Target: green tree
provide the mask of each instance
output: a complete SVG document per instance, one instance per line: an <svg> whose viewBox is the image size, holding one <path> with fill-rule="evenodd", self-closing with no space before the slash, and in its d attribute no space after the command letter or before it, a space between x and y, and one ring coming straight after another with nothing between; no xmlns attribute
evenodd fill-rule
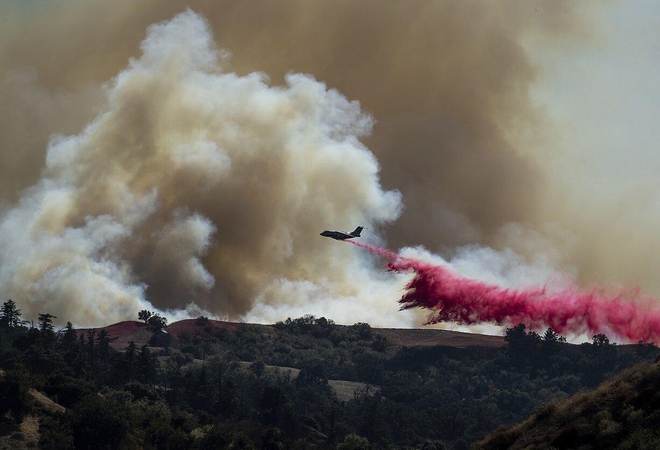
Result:
<svg viewBox="0 0 660 450"><path fill-rule="evenodd" d="M385 352L387 348L387 340L384 336L380 335L377 335L373 342L372 341L371 348L375 351L376 351L380 353L385 353Z"/></svg>
<svg viewBox="0 0 660 450"><path fill-rule="evenodd" d="M43 314L38 314L38 327L40 331L39 338L40 346L45 349L51 349L55 346L57 339L54 330L53 323L53 319L57 317L49 313Z"/></svg>
<svg viewBox="0 0 660 450"><path fill-rule="evenodd" d="M230 448L233 450L255 450L254 444L250 438L243 432L238 432L235 436Z"/></svg>
<svg viewBox="0 0 660 450"><path fill-rule="evenodd" d="M88 362L94 372L96 371L96 358L97 354L96 335L96 331L97 330L93 329L88 330L86 349Z"/></svg>
<svg viewBox="0 0 660 450"><path fill-rule="evenodd" d="M505 340L508 344L506 351L511 363L519 368L528 367L531 361L536 361L535 358L542 343L541 337L533 331L527 333L525 324L520 324L512 328L507 328L505 334Z"/></svg>
<svg viewBox="0 0 660 450"><path fill-rule="evenodd" d="M146 323L148 323L149 320L153 314L151 311L145 310L141 310L138 314L138 318Z"/></svg>
<svg viewBox="0 0 660 450"><path fill-rule="evenodd" d="M654 343L650 342L646 342L639 340L637 345L635 345L635 354L638 358L643 359L654 358L658 353L658 347Z"/></svg>
<svg viewBox="0 0 660 450"><path fill-rule="evenodd" d="M351 327L356 330L358 333L359 338L364 340L368 340L372 338L372 331L371 326L367 323L358 322Z"/></svg>
<svg viewBox="0 0 660 450"><path fill-rule="evenodd" d="M65 349L70 349L74 347L76 343L77 339L77 333L70 321L68 321L62 336L62 344Z"/></svg>
<svg viewBox="0 0 660 450"><path fill-rule="evenodd" d="M267 386L263 391L259 399L260 413L265 423L272 424L276 424L282 408L286 403L288 399L286 393L282 387L278 386Z"/></svg>
<svg viewBox="0 0 660 450"><path fill-rule="evenodd" d="M545 332L542 338L541 347L542 352L545 357L548 358L558 352L561 344L566 342L566 338L556 333L553 329L549 327Z"/></svg>
<svg viewBox="0 0 660 450"><path fill-rule="evenodd" d="M137 361L137 351L136 346L134 341L130 341L123 355L122 359L118 368L120 375L124 382L135 378L137 371L138 362Z"/></svg>
<svg viewBox="0 0 660 450"><path fill-rule="evenodd" d="M296 379L296 385L301 386L310 385L323 386L327 386L328 384L327 368L324 362L320 360L315 360L304 363Z"/></svg>
<svg viewBox="0 0 660 450"><path fill-rule="evenodd" d="M152 314L147 321L147 323L153 333L158 333L163 330L167 327L167 319L157 314Z"/></svg>
<svg viewBox="0 0 660 450"><path fill-rule="evenodd" d="M348 434L343 442L337 446L337 450L368 450L372 449L372 447L367 439L361 436L354 434Z"/></svg>
<svg viewBox="0 0 660 450"><path fill-rule="evenodd" d="M261 450L284 450L283 434L281 430L277 428L269 428L266 432L263 438L262 443Z"/></svg>
<svg viewBox="0 0 660 450"><path fill-rule="evenodd" d="M146 400L140 400L130 404L130 408L131 412L130 416L134 431L132 433L137 439L142 449L162 449L166 448L169 438L173 431L171 424L171 414L170 410L165 403L159 401L153 402Z"/></svg>
<svg viewBox="0 0 660 450"><path fill-rule="evenodd" d="M152 354L147 345L143 345L138 356L138 373L141 381L145 383L155 383L158 371L158 358Z"/></svg>
<svg viewBox="0 0 660 450"><path fill-rule="evenodd" d="M262 377L265 374L266 370L266 365L263 361L259 360L250 364L249 369L254 375L258 378Z"/></svg>
<svg viewBox="0 0 660 450"><path fill-rule="evenodd" d="M598 348L604 348L610 345L610 343L609 339L605 334L601 333L593 336L592 339L593 345Z"/></svg>
<svg viewBox="0 0 660 450"><path fill-rule="evenodd" d="M15 423L20 424L25 416L29 408L28 392L29 386L26 374L16 371L8 371L3 375L0 376L0 417L4 416L9 411Z"/></svg>
<svg viewBox="0 0 660 450"><path fill-rule="evenodd" d="M111 338L105 329L101 329L96 339L97 341L97 350L100 360L104 363L108 361L109 356L111 349L110 344L114 341L119 337Z"/></svg>
<svg viewBox="0 0 660 450"><path fill-rule="evenodd" d="M564 343L566 342L566 338L556 333L553 329L549 327L545 332L543 336L543 342L552 344L555 343Z"/></svg>
<svg viewBox="0 0 660 450"><path fill-rule="evenodd" d="M39 314L38 319L39 329L44 332L50 333L54 333L54 328L52 323L52 319L57 318L57 317L49 313Z"/></svg>
<svg viewBox="0 0 660 450"><path fill-rule="evenodd" d="M116 404L97 395L93 394L83 398L72 412L72 426L75 449L112 449L119 448L130 428L126 407L121 404Z"/></svg>
<svg viewBox="0 0 660 450"><path fill-rule="evenodd" d="M75 450L71 426L70 416L63 413L56 413L44 415L39 418L39 448L43 450Z"/></svg>
<svg viewBox="0 0 660 450"><path fill-rule="evenodd" d="M0 327L7 328L13 328L18 327L22 324L21 317L21 310L16 308L16 303L10 299L4 302L0 310Z"/></svg>

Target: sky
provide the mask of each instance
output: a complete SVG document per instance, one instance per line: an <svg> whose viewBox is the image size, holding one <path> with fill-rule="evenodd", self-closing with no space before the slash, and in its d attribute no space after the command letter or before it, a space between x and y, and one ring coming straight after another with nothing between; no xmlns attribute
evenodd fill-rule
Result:
<svg viewBox="0 0 660 450"><path fill-rule="evenodd" d="M658 80L656 75L660 62L657 25L660 18L660 8L655 2L611 3L600 12L601 26L591 39L530 53L543 74L532 90L533 98L546 112L555 130L544 144L537 148L537 155L558 187L559 204L546 212L544 220L558 223L569 230L572 222L582 222L578 237L590 232L603 243L592 243L584 257L593 260L591 267L581 272L589 279L600 282L639 284L657 295L655 269L657 262L655 223L658 217L658 196L660 185L656 173L659 166L658 131L654 124L658 111ZM561 216L567 206L583 213Z"/></svg>
<svg viewBox="0 0 660 450"><path fill-rule="evenodd" d="M380 326L422 326L426 312L397 310L406 276L385 273L381 261L347 246L317 237L320 230L367 226L366 241L446 261L464 274L507 287L540 285L568 275L582 286L636 286L649 295L660 297L660 238L655 228L660 218L657 135L660 8L655 2L413 2L407 3L294 1L146 2L5 2L0 21L0 206L0 287L30 316L47 310L85 326L132 318L133 312L146 306L176 318L202 314L228 319L270 322L308 313L346 323L365 320ZM487 324L475 331L499 332Z"/></svg>
<svg viewBox="0 0 660 450"><path fill-rule="evenodd" d="M654 76L660 65L660 31L656 28L660 17L660 6L653 2L637 2L633 5L622 2L611 6L601 14L607 27L600 31L593 41L566 46L541 53L536 61L542 68L543 75L533 90L536 101L548 108L553 119L570 128L564 138L574 139L570 153L563 158L574 157L568 165L577 169L588 177L588 183L593 185L614 184L621 190L628 183L639 181L657 186L656 170L658 154L653 148L659 133L654 125L658 102L658 78Z"/></svg>

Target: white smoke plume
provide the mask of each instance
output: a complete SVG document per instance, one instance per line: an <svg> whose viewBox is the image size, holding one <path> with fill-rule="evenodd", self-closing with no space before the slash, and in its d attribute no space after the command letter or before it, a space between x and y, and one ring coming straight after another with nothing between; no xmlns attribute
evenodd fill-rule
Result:
<svg viewBox="0 0 660 450"><path fill-rule="evenodd" d="M356 249L317 236L325 228L370 227L375 235L379 226L395 220L401 212L400 193L381 189L377 159L359 140L370 132L374 120L362 112L359 105L307 75L289 74L283 86L272 86L262 72L239 76L224 69L227 55L216 48L206 20L188 10L169 21L150 26L138 57L105 86L106 102L102 112L77 135L52 137L41 178L0 216L0 282L5 297L17 300L28 318L47 311L78 324L103 324L134 317L142 307L163 311L202 310L218 316L279 319L302 312L331 312L324 304L331 301L343 302L345 317L334 318L351 322L356 316L382 323L378 318L364 316L382 306L383 316L397 309L391 293L400 287L400 279L382 285L387 294L380 295L364 282L364 257ZM411 314L402 315L400 324L412 324Z"/></svg>

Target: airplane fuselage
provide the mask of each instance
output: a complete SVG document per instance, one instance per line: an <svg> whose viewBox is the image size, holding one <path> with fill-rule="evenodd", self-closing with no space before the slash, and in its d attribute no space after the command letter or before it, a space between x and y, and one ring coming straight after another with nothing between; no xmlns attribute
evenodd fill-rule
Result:
<svg viewBox="0 0 660 450"><path fill-rule="evenodd" d="M342 240L351 239L356 237L360 237L363 227L359 225L353 232L349 233L344 232L327 230L319 234L324 237L328 237L332 238L336 240Z"/></svg>
<svg viewBox="0 0 660 450"><path fill-rule="evenodd" d="M357 237L350 234L345 233L337 231L331 231L327 230L319 234L322 236L327 237L329 237L338 240L343 240L350 239L355 237Z"/></svg>

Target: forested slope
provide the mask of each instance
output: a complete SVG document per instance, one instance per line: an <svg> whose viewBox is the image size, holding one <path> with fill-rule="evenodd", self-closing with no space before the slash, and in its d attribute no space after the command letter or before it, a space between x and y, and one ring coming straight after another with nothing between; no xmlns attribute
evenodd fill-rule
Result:
<svg viewBox="0 0 660 450"><path fill-rule="evenodd" d="M21 438L15 427L25 419L38 422L38 437L21 436L26 444L37 438L40 448L74 449L97 448L100 441L108 448L277 449L465 449L500 426L521 422L544 403L564 400L581 391L594 388L605 379L639 362L654 360L659 350L651 345L616 346L603 335L594 336L592 344L570 345L550 329L542 337L520 326L508 329L505 338L460 335L431 330L407 331L398 341L394 330L379 331L362 322L349 327L335 324L330 320L307 316L267 326L216 322L203 317L167 326L165 319L140 312L144 323L126 322L102 329L76 330L70 325L59 332L52 327L52 316L42 313L36 327L26 327L20 320L20 313L8 316L6 301L0 316L0 367L6 371L0 378L0 390L3 422ZM67 409L63 412L47 408L28 394L32 388ZM337 386L361 388L337 395ZM437 342L461 345L433 345L432 336L446 336ZM419 337L420 346L404 346Z"/></svg>

